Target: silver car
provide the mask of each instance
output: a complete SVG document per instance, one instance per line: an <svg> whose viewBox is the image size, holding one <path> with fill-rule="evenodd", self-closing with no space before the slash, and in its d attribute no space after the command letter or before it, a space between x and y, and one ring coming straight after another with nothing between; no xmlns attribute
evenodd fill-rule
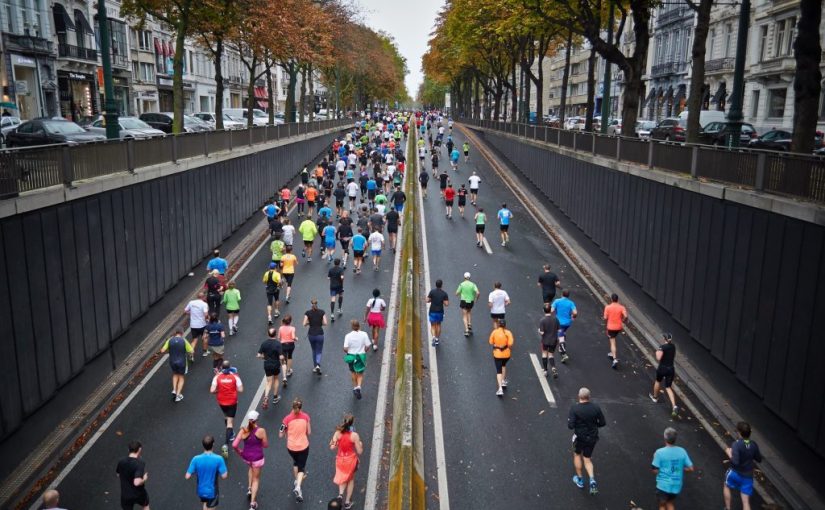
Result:
<svg viewBox="0 0 825 510"><path fill-rule="evenodd" d="M16 128L21 124L20 118L13 116L4 116L0 118L0 146L3 146L5 143L5 135Z"/></svg>
<svg viewBox="0 0 825 510"><path fill-rule="evenodd" d="M143 139L166 136L163 131L153 128L146 123L136 117L119 117L118 121L120 128L120 139ZM99 118L91 123L86 129L90 132L106 135L105 122L103 118Z"/></svg>
<svg viewBox="0 0 825 510"><path fill-rule="evenodd" d="M655 121L649 120L638 120L635 127L635 132L637 136L641 139L645 140L650 139L650 133L653 128L657 125Z"/></svg>
<svg viewBox="0 0 825 510"><path fill-rule="evenodd" d="M226 130L242 129L246 127L245 123L235 120L228 113L223 113L223 128ZM196 118L210 125L214 129L216 125L216 114L209 112L200 112L193 115Z"/></svg>

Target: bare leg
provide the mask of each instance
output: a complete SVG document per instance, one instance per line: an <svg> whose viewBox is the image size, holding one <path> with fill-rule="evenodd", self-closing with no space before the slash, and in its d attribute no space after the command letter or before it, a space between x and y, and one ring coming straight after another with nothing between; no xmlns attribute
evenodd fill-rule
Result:
<svg viewBox="0 0 825 510"><path fill-rule="evenodd" d="M573 462L575 471L577 476L580 478L582 477L582 456L574 453L573 456Z"/></svg>

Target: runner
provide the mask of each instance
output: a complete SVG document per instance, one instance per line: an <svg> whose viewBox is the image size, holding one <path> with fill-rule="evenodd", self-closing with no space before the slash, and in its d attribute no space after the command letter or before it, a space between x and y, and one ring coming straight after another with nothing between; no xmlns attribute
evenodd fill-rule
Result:
<svg viewBox="0 0 825 510"><path fill-rule="evenodd" d="M282 324L278 330L278 338L280 342L282 355L282 383L286 389L288 383L287 378L293 374L292 366L293 360L293 356L297 339L295 327L292 324L292 316L288 314L282 319Z"/></svg>
<svg viewBox="0 0 825 510"><path fill-rule="evenodd" d="M282 258L283 278L286 282L285 304L290 304L290 295L298 261L297 257L292 252L292 247L287 245L286 252Z"/></svg>
<svg viewBox="0 0 825 510"><path fill-rule="evenodd" d="M656 477L656 488L659 510L675 510L675 500L682 489L684 472L692 472L694 468L692 462L685 449L675 445L677 437L677 431L671 427L667 427L664 431L663 437L665 446L656 450L651 463L652 470Z"/></svg>
<svg viewBox="0 0 825 510"><path fill-rule="evenodd" d="M116 468L116 472L120 481L120 493L121 509L126 510L133 510L134 506L138 505L144 510L150 510L148 493L145 484L148 478L148 474L145 469L145 462L140 458L142 454L142 444L138 441L131 441L128 445L128 456L119 461Z"/></svg>
<svg viewBox="0 0 825 510"><path fill-rule="evenodd" d="M477 246L481 248L483 246L486 221L486 215L483 208L478 208L478 209L474 216L475 224L476 237L477 241Z"/></svg>
<svg viewBox="0 0 825 510"><path fill-rule="evenodd" d="M364 332L360 330L360 324L358 320L351 320L351 332L345 336L343 349L345 354L344 360L348 365L351 375L353 386L353 393L357 399L361 400L362 396L361 386L363 379L363 374L366 368L366 353L370 343L368 335Z"/></svg>
<svg viewBox="0 0 825 510"><path fill-rule="evenodd" d="M514 343L514 339L512 334L506 327L506 322L502 317L497 323L489 337L489 344L493 346L493 355L496 371L497 388L496 395L500 397L504 395L504 390L508 385L507 373L506 366L511 357L511 350Z"/></svg>
<svg viewBox="0 0 825 510"><path fill-rule="evenodd" d="M344 209L344 201L347 196L347 191L344 187L344 183L340 180L333 192L335 199L336 214L339 219ZM354 201L354 198L351 200Z"/></svg>
<svg viewBox="0 0 825 510"><path fill-rule="evenodd" d="M472 174L468 179L470 191L471 203L473 206L477 205L477 197L479 189L479 185L481 181L481 179L474 170Z"/></svg>
<svg viewBox="0 0 825 510"><path fill-rule="evenodd" d="M448 181L446 189L443 190L443 196L445 200L445 206L446 218L452 219L452 211L453 207L454 199L456 193L452 186L452 184Z"/></svg>
<svg viewBox="0 0 825 510"><path fill-rule="evenodd" d="M569 299L570 292L566 288L562 293L562 298L554 300L551 304L551 310L555 315L559 323L558 335L559 345L559 350L562 355L561 363L566 363L569 359L566 348L566 333L569 328L577 316L577 311L575 303Z"/></svg>
<svg viewBox="0 0 825 510"><path fill-rule="evenodd" d="M262 409L266 410L269 406L269 399L270 387L272 390L272 405L277 404L281 399L279 392L279 381L278 377L281 372L280 366L284 363L284 358L280 343L277 337L277 329L273 327L269 327L267 331L267 338L260 346L257 355L258 358L263 360L263 366L265 374L265 380L264 393L262 401Z"/></svg>
<svg viewBox="0 0 825 510"><path fill-rule="evenodd" d="M286 243L282 239L283 231L279 235L275 236L270 245L270 250L272 254L272 260L279 268L281 265L281 260L286 247Z"/></svg>
<svg viewBox="0 0 825 510"><path fill-rule="evenodd" d="M509 229L510 221L513 216L512 212L507 208L506 203L502 203L501 209L498 211L497 216L499 220L500 226L501 246L504 247L509 241Z"/></svg>
<svg viewBox="0 0 825 510"><path fill-rule="evenodd" d="M466 205L466 201L467 193L466 185L462 183L460 187L457 191L458 201L458 206L461 217L463 218Z"/></svg>
<svg viewBox="0 0 825 510"><path fill-rule="evenodd" d="M222 294L224 290L222 279L218 269L213 269L206 281L204 285L206 291L207 305L208 303L210 313L219 313L222 299Z"/></svg>
<svg viewBox="0 0 825 510"><path fill-rule="evenodd" d="M243 385L241 379L237 374L237 370L232 367L229 360L224 360L221 366L221 371L214 376L211 383L210 392L216 395L216 399L224 415L226 430L225 443L222 447L222 453L225 458L228 458L229 451L228 446L234 438L234 418L237 412L238 394L243 392Z"/></svg>
<svg viewBox="0 0 825 510"><path fill-rule="evenodd" d="M41 508L44 510L66 510L59 507L60 500L60 496L59 492L55 489L48 489L43 493L42 500Z"/></svg>
<svg viewBox="0 0 825 510"><path fill-rule="evenodd" d="M184 479L189 480L194 474L197 479L197 494L202 504L202 510L205 510L217 508L219 503L219 475L221 479L227 479L228 473L224 458L213 453L214 439L211 435L207 435L202 439L203 453L195 456L191 460Z"/></svg>
<svg viewBox="0 0 825 510"><path fill-rule="evenodd" d="M543 303L548 304L553 303L554 299L555 299L556 289L561 287L561 285L558 277L553 271L552 273L550 264L543 264L543 273L539 275L538 279L537 286L541 287Z"/></svg>
<svg viewBox="0 0 825 510"><path fill-rule="evenodd" d="M427 199L427 189L429 178L430 178L428 173L422 163L421 167L421 171L419 174L418 179L422 192L422 198Z"/></svg>
<svg viewBox="0 0 825 510"><path fill-rule="evenodd" d="M378 272L380 268L381 254L385 241L383 234L378 230L374 230L370 235L368 239L370 246L370 250L374 267L374 271Z"/></svg>
<svg viewBox="0 0 825 510"><path fill-rule="evenodd" d="M540 336L541 350L541 361L543 369L543 374L546 378L548 374L548 362L550 366L553 378L558 378L558 372L555 365L554 353L558 342L559 326L559 322L556 316L552 312L552 307L548 304L544 304L544 316L539 323L538 331Z"/></svg>
<svg viewBox="0 0 825 510"><path fill-rule="evenodd" d="M265 462L264 451L269 445L266 430L258 425L259 413L252 409L247 415L247 426L240 429L232 444L233 448L248 467L248 482L247 497L250 501L249 509L254 510L258 508L257 499L260 484L261 472ZM243 440L243 449L239 446Z"/></svg>
<svg viewBox="0 0 825 510"><path fill-rule="evenodd" d="M658 401L658 397L661 387L667 395L670 401L672 408L671 416L675 419L678 415L678 409L674 392L671 386L675 377L674 363L676 352L676 347L673 343L672 334L668 333L662 333L662 338L663 342L656 351L655 355L658 362L653 390L649 395L650 399L656 404Z"/></svg>
<svg viewBox="0 0 825 510"><path fill-rule="evenodd" d="M426 302L430 305L428 317L431 329L431 333L433 337L431 346L435 347L439 345L441 332L441 326L444 317L445 307L449 305L449 295L442 289L443 283L441 279L437 279L435 283L435 288L430 290L426 298Z"/></svg>
<svg viewBox="0 0 825 510"><path fill-rule="evenodd" d="M283 420L279 432L279 438L287 437L287 450L293 461L293 471L294 483L292 492L297 502L303 502L302 485L306 475L305 471L309 450L309 437L311 433L310 415L302 411L303 402L297 398L292 401L292 410Z"/></svg>
<svg viewBox="0 0 825 510"><path fill-rule="evenodd" d="M226 310L228 317L228 326L230 336L238 333L238 320L240 309L241 294L233 280L228 283L228 289L223 293L222 303Z"/></svg>
<svg viewBox="0 0 825 510"><path fill-rule="evenodd" d="M470 143L469 145L469 143L465 141L462 146L464 157L464 161L465 163L469 162Z"/></svg>
<svg viewBox="0 0 825 510"><path fill-rule="evenodd" d="M222 323L219 321L217 313L212 313L209 318L209 321L205 328L208 339L208 348L207 352L211 351L213 356L213 370L217 373L223 361L224 350L225 346L225 329Z"/></svg>
<svg viewBox="0 0 825 510"><path fill-rule="evenodd" d="M437 148L436 150L434 146L433 148L431 158L431 165L434 179L438 174L439 159L438 155Z"/></svg>
<svg viewBox="0 0 825 510"><path fill-rule="evenodd" d="M203 357L208 356L209 350L206 337L204 337L204 332L209 316L209 308L206 302L206 293L201 291L198 294L196 299L190 301L186 306L184 310L189 316L189 323L190 329L192 353L197 346L198 340L202 340Z"/></svg>
<svg viewBox="0 0 825 510"><path fill-rule="evenodd" d="M311 306L310 310L306 311L303 320L303 326L308 327L307 338L312 350L314 368L313 372L321 376L321 364L324 341L324 328L327 324L326 316L324 311L318 308L318 304L317 299L313 297L311 300Z"/></svg>
<svg viewBox="0 0 825 510"><path fill-rule="evenodd" d="M349 201L349 210L354 212L358 195L360 190L359 184L353 181L348 182L346 186L346 191Z"/></svg>
<svg viewBox="0 0 825 510"><path fill-rule="evenodd" d="M396 251L397 235L401 219L398 209L390 209L385 216L387 227L387 231L391 248L394 254Z"/></svg>
<svg viewBox="0 0 825 510"><path fill-rule="evenodd" d="M445 191L450 184L449 176L445 169L438 174L440 192L443 199L445 196Z"/></svg>
<svg viewBox="0 0 825 510"><path fill-rule="evenodd" d="M464 336L469 337L472 333L472 309L480 294L480 292L476 284L470 281L471 275L469 272L465 272L463 276L464 279L457 289L454 295L459 296L460 301L459 305L461 310L463 325L464 323Z"/></svg>
<svg viewBox="0 0 825 510"><path fill-rule="evenodd" d="M305 195L307 203L307 217L311 219L314 213L316 200L318 197L318 191L316 187L315 187L311 182L305 192Z"/></svg>
<svg viewBox="0 0 825 510"><path fill-rule="evenodd" d="M298 230L301 235L304 242L304 247L302 250L302 257L307 257L307 262L312 262L312 256L313 246L315 238L318 233L318 229L315 223L311 218L311 214L299 226Z"/></svg>
<svg viewBox="0 0 825 510"><path fill-rule="evenodd" d="M450 160L452 168L454 171L458 171L458 166L460 158L460 153L457 148L451 148L453 149L449 152L450 154Z"/></svg>
<svg viewBox="0 0 825 510"><path fill-rule="evenodd" d="M367 243L367 239L363 234L363 229L359 227L356 234L353 236L352 241L354 263L353 272L356 274L361 274L365 250Z"/></svg>
<svg viewBox="0 0 825 510"><path fill-rule="evenodd" d="M386 324L384 318L383 313L387 306L385 301L380 296L380 290L376 288L372 293L372 298L367 303L365 313L365 322L371 327L372 335L372 345L373 351L378 351L378 339L380 329L385 328Z"/></svg>
<svg viewBox="0 0 825 510"><path fill-rule="evenodd" d="M297 187L296 192L296 206L298 217L302 217L304 215L306 200L306 183L302 183ZM302 180L303 178L303 172L302 174Z"/></svg>
<svg viewBox="0 0 825 510"><path fill-rule="evenodd" d="M370 177L366 183L366 188L368 203L370 208L374 207L374 200L376 196L377 187L377 183L376 178ZM377 167L380 169L380 166Z"/></svg>
<svg viewBox="0 0 825 510"><path fill-rule="evenodd" d="M582 490L585 486L582 469L583 465L589 477L589 488L590 494L598 493L597 484L594 473L594 467L591 459L593 451L599 439L598 429L605 426L606 422L601 409L597 404L591 402L591 392L587 387L581 387L578 393L578 402L571 406L568 417L568 428L574 431L573 440L573 461L576 474L573 477L573 483Z"/></svg>
<svg viewBox="0 0 825 510"><path fill-rule="evenodd" d="M262 212L266 218L268 222L272 220L277 217L280 210L277 205L277 197L272 200L272 202L263 207Z"/></svg>
<svg viewBox="0 0 825 510"><path fill-rule="evenodd" d="M337 231L336 227L330 223L325 226L321 230L324 243L324 252L321 256L326 259L329 265L332 261L335 251Z"/></svg>
<svg viewBox="0 0 825 510"><path fill-rule="evenodd" d="M328 270L328 275L330 290L330 299L331 321L335 322L335 311L336 297L338 304L338 313L339 317L343 314L342 306L344 291L344 276L345 270L341 266L341 259L337 258L334 261L333 266Z"/></svg>
<svg viewBox="0 0 825 510"><path fill-rule="evenodd" d="M341 218L340 218L336 236L341 246L342 250L341 264L342 268L346 268L349 251L349 245L353 237L352 220L349 216L348 211L344 211Z"/></svg>
<svg viewBox="0 0 825 510"><path fill-rule="evenodd" d="M495 329L497 321L505 320L506 306L510 306L511 302L508 293L502 289L502 284L497 281L494 284L494 289L488 296L488 306L490 310L490 316L493 322L493 326Z"/></svg>
<svg viewBox="0 0 825 510"><path fill-rule="evenodd" d="M363 452L363 445L359 435L354 431L354 415L347 413L331 438L329 445L331 450L337 449L335 465L335 475L333 481L338 487L339 493L336 501L343 504L343 509L348 510L353 507L352 498L354 490L354 480L359 462L359 457Z"/></svg>
<svg viewBox="0 0 825 510"><path fill-rule="evenodd" d="M216 269L220 275L225 275L228 268L228 264L226 260L220 257L220 250L216 249L213 252L213 258L208 262L207 267L207 273L211 273Z"/></svg>
<svg viewBox="0 0 825 510"><path fill-rule="evenodd" d="M618 303L619 299L618 295L614 293L611 297L611 303L605 306L603 316L606 323L606 331L610 346L610 351L607 356L612 360L612 368L617 370L618 364L616 338L623 330L623 323L627 320L628 315L625 307Z"/></svg>
<svg viewBox="0 0 825 510"><path fill-rule="evenodd" d="M188 361L194 350L192 346L183 337L183 333L182 328L177 328L174 335L165 341L161 349L161 353L169 352L169 362L172 373L172 402L180 402L184 398L182 392L185 380L185 376L188 372Z"/></svg>
<svg viewBox="0 0 825 510"><path fill-rule="evenodd" d="M751 426L745 422L739 422L736 427L739 438L725 451L730 461L729 467L726 473L723 490L724 506L725 510L731 510L731 490L735 490L740 492L743 510L750 510L750 497L753 493L753 484L754 462L762 462L762 457L758 444L750 439L751 433Z"/></svg>
<svg viewBox="0 0 825 510"><path fill-rule="evenodd" d="M400 183L395 186L395 190L391 197L391 202L393 203L395 211L402 213L404 205L406 201L406 195L402 189Z"/></svg>

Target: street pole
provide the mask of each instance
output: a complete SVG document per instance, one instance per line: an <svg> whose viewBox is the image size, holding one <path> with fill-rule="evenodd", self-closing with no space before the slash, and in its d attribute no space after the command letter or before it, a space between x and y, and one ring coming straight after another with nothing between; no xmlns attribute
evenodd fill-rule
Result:
<svg viewBox="0 0 825 510"><path fill-rule="evenodd" d="M600 131L603 135L607 133L608 121L610 115L611 73L611 63L605 58L605 68L603 81L602 94L601 116ZM614 6L614 2L610 1L607 27L607 44L612 47L613 40Z"/></svg>
<svg viewBox="0 0 825 510"><path fill-rule="evenodd" d="M744 71L747 47L747 38L749 22L751 0L742 0L742 4L740 9L737 39L737 46L734 71L733 90L731 98L731 103L728 115L728 121L731 125L731 129L728 138L728 147L734 148L740 146L740 136L743 118Z"/></svg>
<svg viewBox="0 0 825 510"><path fill-rule="evenodd" d="M114 98L110 48L111 41L109 31L105 0L98 0L98 17L100 36L100 46L104 80L104 92L105 98L104 117L104 121L106 129L106 135L108 139L119 139L119 127L117 105Z"/></svg>

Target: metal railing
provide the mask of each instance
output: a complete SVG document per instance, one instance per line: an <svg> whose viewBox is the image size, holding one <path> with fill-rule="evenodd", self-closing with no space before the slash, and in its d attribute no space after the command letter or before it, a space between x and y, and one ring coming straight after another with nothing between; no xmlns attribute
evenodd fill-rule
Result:
<svg viewBox="0 0 825 510"><path fill-rule="evenodd" d="M64 57L97 62L98 55L96 49L87 48L68 44L66 43L58 43L58 53L59 57Z"/></svg>
<svg viewBox="0 0 825 510"><path fill-rule="evenodd" d="M639 165L652 169L679 174L697 179L711 180L757 190L825 203L825 157L819 156L742 148L731 149L723 147L695 144L675 143L567 130L545 126L487 120L459 119L466 125L513 134L585 155L596 156Z"/></svg>
<svg viewBox="0 0 825 510"><path fill-rule="evenodd" d="M711 72L729 70L733 70L735 62L735 58L731 57L726 57L705 61L705 72Z"/></svg>
<svg viewBox="0 0 825 510"><path fill-rule="evenodd" d="M20 193L58 185L70 187L78 181L124 172L134 172L138 169L161 164L173 164L183 159L201 157L206 158L213 154L229 152L274 141L353 125L350 118L265 126L233 130L197 132L140 140L119 140L73 145L55 145L0 150L0 199L16 197Z"/></svg>

